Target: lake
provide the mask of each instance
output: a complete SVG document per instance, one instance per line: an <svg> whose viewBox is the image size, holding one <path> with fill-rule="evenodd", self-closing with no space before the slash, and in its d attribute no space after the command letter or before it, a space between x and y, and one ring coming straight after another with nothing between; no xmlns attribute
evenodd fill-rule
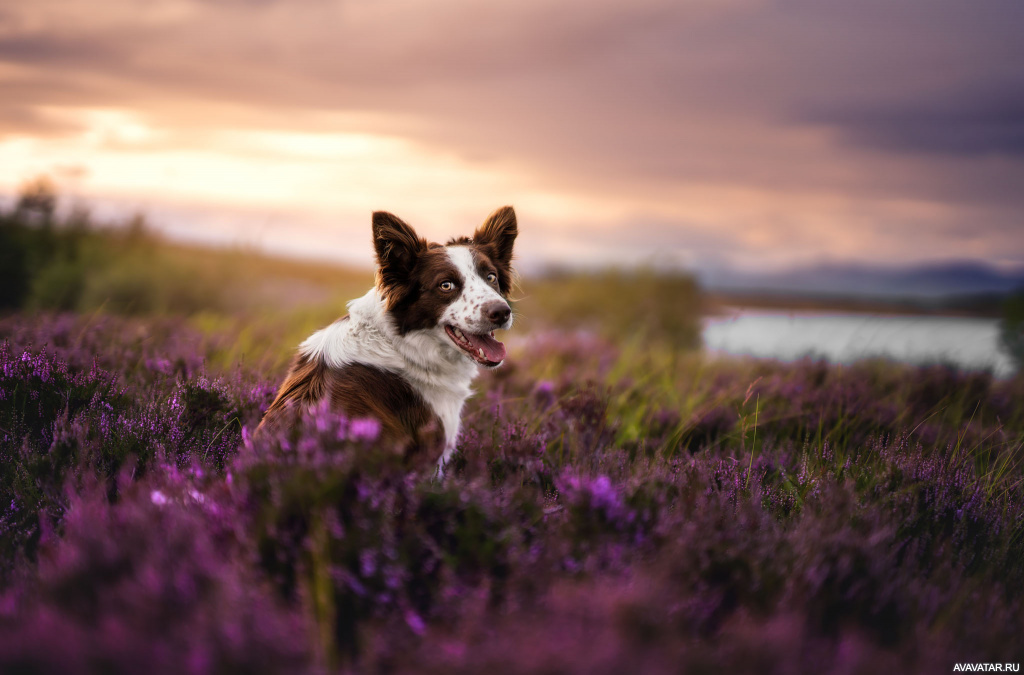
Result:
<svg viewBox="0 0 1024 675"><path fill-rule="evenodd" d="M712 353L770 358L791 361L807 356L822 357L832 362L845 364L869 357L884 357L908 363L951 363L967 369L990 369L996 376L1004 377L1013 373L1013 361L998 347L998 319L937 316L894 316L842 313L735 310L728 314L706 318L702 332L705 348Z"/></svg>

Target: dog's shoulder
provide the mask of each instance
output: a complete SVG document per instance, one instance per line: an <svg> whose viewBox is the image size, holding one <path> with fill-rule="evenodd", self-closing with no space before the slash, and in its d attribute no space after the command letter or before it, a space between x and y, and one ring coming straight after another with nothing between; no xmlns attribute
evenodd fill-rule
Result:
<svg viewBox="0 0 1024 675"><path fill-rule="evenodd" d="M267 410L257 431L278 428L281 420L298 407L314 405L322 399L326 390L327 376L327 367L322 359L299 352L293 359L287 375L276 396Z"/></svg>
<svg viewBox="0 0 1024 675"><path fill-rule="evenodd" d="M300 410L327 401L331 408L351 418L374 418L381 423L380 439L383 443L398 446L408 454L444 447L445 429L443 422L419 392L400 373L381 365L357 361L337 364L331 364L332 351L343 352L364 337L357 331L332 337L330 329L348 328L346 316L327 329L319 332L306 341L295 357L285 379L259 427L258 432L274 431L289 427ZM339 340L348 345L330 344Z"/></svg>
<svg viewBox="0 0 1024 675"><path fill-rule="evenodd" d="M364 363L353 363L329 371L325 393L334 409L344 411L349 417L358 418L368 417L376 419L381 423L381 440L386 443L399 444L409 454L443 447L445 442L444 425L432 408L404 377L397 373Z"/></svg>

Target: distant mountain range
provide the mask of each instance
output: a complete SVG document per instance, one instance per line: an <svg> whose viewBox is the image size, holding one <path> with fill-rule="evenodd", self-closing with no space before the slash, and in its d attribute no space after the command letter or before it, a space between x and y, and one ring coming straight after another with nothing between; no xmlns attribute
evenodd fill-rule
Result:
<svg viewBox="0 0 1024 675"><path fill-rule="evenodd" d="M953 262L896 268L886 268L858 265L822 265L783 272L762 274L720 271L697 273L703 285L713 291L751 294L892 299L934 299L971 296L1000 295L1024 288L1024 270L1005 272L982 263L953 261Z"/></svg>

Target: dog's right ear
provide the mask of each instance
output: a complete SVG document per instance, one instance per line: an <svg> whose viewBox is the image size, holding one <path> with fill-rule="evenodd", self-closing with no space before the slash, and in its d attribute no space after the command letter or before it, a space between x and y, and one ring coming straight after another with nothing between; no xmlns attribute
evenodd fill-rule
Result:
<svg viewBox="0 0 1024 675"><path fill-rule="evenodd" d="M373 239L379 270L379 285L386 296L390 296L392 291L407 281L421 253L427 249L427 242L416 234L412 227L391 213L379 211L373 213L372 220Z"/></svg>

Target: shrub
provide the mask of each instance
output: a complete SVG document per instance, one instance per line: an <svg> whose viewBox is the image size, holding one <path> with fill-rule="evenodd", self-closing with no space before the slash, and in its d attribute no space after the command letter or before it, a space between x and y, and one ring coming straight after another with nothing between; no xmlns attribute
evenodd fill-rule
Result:
<svg viewBox="0 0 1024 675"><path fill-rule="evenodd" d="M74 311L79 305L86 278L86 266L80 261L58 259L51 262L37 273L32 281L32 289L29 304L36 308L59 311Z"/></svg>
<svg viewBox="0 0 1024 675"><path fill-rule="evenodd" d="M595 329L618 342L633 340L642 337L678 348L693 348L699 346L701 299L696 281L691 276L643 270L638 272L607 271L599 273L559 273L546 278L532 280L523 284L523 300L517 304L517 312L522 312L527 323L569 330L583 327Z"/></svg>
<svg viewBox="0 0 1024 675"><path fill-rule="evenodd" d="M198 486L169 470L156 481L147 481L122 490L117 504L108 504L105 491L94 486L71 499L59 536L44 543L37 570L29 576L21 596L12 598L16 611L0 613L0 669L4 672L63 673L288 673L310 671L312 655L305 635L309 632L302 615L283 606L239 554L236 543L222 531L226 505L199 491Z"/></svg>
<svg viewBox="0 0 1024 675"><path fill-rule="evenodd" d="M0 321L0 436L0 671L347 672L679 672L937 672L957 661L1014 662L1024 657L1024 521L1020 440L1024 435L1024 380L999 380L946 368L713 361L652 351L621 351L588 333L548 333L523 341L531 357L480 377L478 395L467 404L454 468L442 483L376 440L379 425L317 410L302 411L302 424L278 436L248 437L274 392L273 382L204 365L218 343L171 319L18 315Z"/></svg>
<svg viewBox="0 0 1024 675"><path fill-rule="evenodd" d="M1008 353L1015 363L1018 369L1024 369L1024 291L1019 291L1007 299L1004 304L1004 315L1000 325L1000 342L1004 350Z"/></svg>
<svg viewBox="0 0 1024 675"><path fill-rule="evenodd" d="M0 310L16 309L22 306L28 297L31 281L31 270L29 266L29 254L22 229L9 219L0 214Z"/></svg>
<svg viewBox="0 0 1024 675"><path fill-rule="evenodd" d="M146 256L130 257L116 260L91 274L86 281L81 298L81 308L101 307L108 311L126 315L136 315L170 313L175 314L191 314L199 311L219 307L220 294L215 283L198 270L153 259L154 252Z"/></svg>

